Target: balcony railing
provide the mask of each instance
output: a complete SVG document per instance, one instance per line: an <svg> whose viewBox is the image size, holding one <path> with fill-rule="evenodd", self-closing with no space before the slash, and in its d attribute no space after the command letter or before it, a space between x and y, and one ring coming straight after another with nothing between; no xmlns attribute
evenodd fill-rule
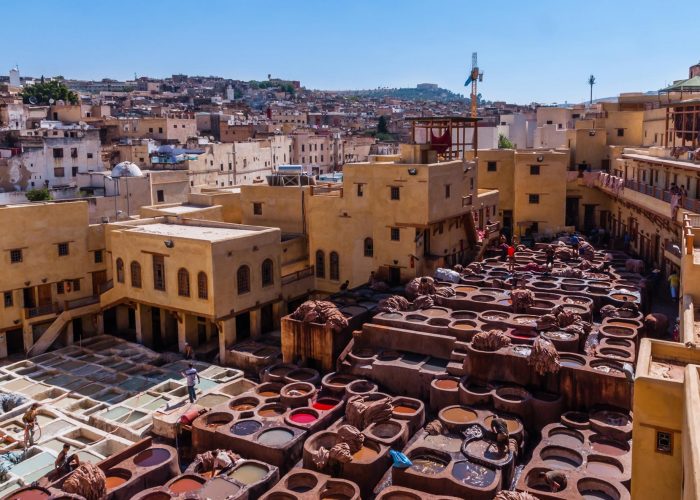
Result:
<svg viewBox="0 0 700 500"><path fill-rule="evenodd" d="M672 196L670 191L654 186L629 179L625 181L625 188L633 190L647 195L668 203L670 203ZM696 213L700 213L700 200L687 197L682 198L680 206L682 208Z"/></svg>
<svg viewBox="0 0 700 500"><path fill-rule="evenodd" d="M60 311L57 303L54 303L45 305L31 308L25 308L25 315L27 319L33 318L46 315L56 314Z"/></svg>
<svg viewBox="0 0 700 500"><path fill-rule="evenodd" d="M113 280L109 280L105 282L100 284L98 288L99 293L102 294L113 288L114 285Z"/></svg>
<svg viewBox="0 0 700 500"><path fill-rule="evenodd" d="M314 266L307 266L305 268L290 274L286 275L281 278L282 285L286 285L314 275Z"/></svg>
<svg viewBox="0 0 700 500"><path fill-rule="evenodd" d="M65 309L70 310L85 306L94 304L100 302L99 296L95 295L77 299L71 300L65 302Z"/></svg>

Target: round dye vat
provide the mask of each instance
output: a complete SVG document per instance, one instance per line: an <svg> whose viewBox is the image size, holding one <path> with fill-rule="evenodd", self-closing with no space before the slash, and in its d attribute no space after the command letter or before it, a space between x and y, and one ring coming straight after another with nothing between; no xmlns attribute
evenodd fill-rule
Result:
<svg viewBox="0 0 700 500"><path fill-rule="evenodd" d="M622 301L633 301L637 298L633 295L620 293L615 293L611 295L611 299Z"/></svg>
<svg viewBox="0 0 700 500"><path fill-rule="evenodd" d="M577 357L565 355L560 355L560 365L567 367L576 368L585 365L585 361Z"/></svg>
<svg viewBox="0 0 700 500"><path fill-rule="evenodd" d="M111 490L116 488L124 484L127 480L126 478L119 476L113 476L107 475L105 485L107 490Z"/></svg>
<svg viewBox="0 0 700 500"><path fill-rule="evenodd" d="M611 440L597 438L593 438L591 441L591 449L597 453L612 456L621 456L627 454L628 450L625 444Z"/></svg>
<svg viewBox="0 0 700 500"><path fill-rule="evenodd" d="M373 459L379 455L378 451L370 447L363 445L361 449L356 452L352 455L353 461L369 461Z"/></svg>
<svg viewBox="0 0 700 500"><path fill-rule="evenodd" d="M486 487L490 485L494 482L496 475L495 471L474 463L464 461L455 463L452 469L452 476L458 480L468 485L479 487Z"/></svg>
<svg viewBox="0 0 700 500"><path fill-rule="evenodd" d="M330 410L336 407L339 401L333 399L327 398L323 398L316 401L312 404L312 407L317 410L326 411Z"/></svg>
<svg viewBox="0 0 700 500"><path fill-rule="evenodd" d="M316 421L317 417L313 414L308 412L299 412L294 414L289 417L291 421L300 424L307 424Z"/></svg>
<svg viewBox="0 0 700 500"><path fill-rule="evenodd" d="M417 408L411 406L405 405L403 405L399 403L393 406L393 412L395 413L406 414L412 414L417 412Z"/></svg>
<svg viewBox="0 0 700 500"><path fill-rule="evenodd" d="M203 482L200 482L192 478L185 477L174 482L168 487L172 492L177 494L190 492L198 490L203 487Z"/></svg>
<svg viewBox="0 0 700 500"><path fill-rule="evenodd" d="M258 393L260 395L264 397L274 397L279 395L280 394L276 391L270 390L266 390Z"/></svg>
<svg viewBox="0 0 700 500"><path fill-rule="evenodd" d="M173 497L168 493L160 491L156 491L154 492L148 493L144 496L140 498L142 498L142 500L169 500Z"/></svg>
<svg viewBox="0 0 700 500"><path fill-rule="evenodd" d="M435 381L435 387L446 390L450 390L457 389L459 383L456 379L439 379Z"/></svg>
<svg viewBox="0 0 700 500"><path fill-rule="evenodd" d="M27 489L24 489L9 496L6 500L35 500L46 499L50 497L49 492L43 489L39 488L31 488Z"/></svg>
<svg viewBox="0 0 700 500"><path fill-rule="evenodd" d="M244 420L235 423L231 428L231 432L236 435L248 435L252 434L256 432L262 427L261 423L255 420Z"/></svg>
<svg viewBox="0 0 700 500"><path fill-rule="evenodd" d="M609 363L600 361L592 361L591 366L594 370L599 371L605 373L621 375L623 373L620 366L613 363Z"/></svg>
<svg viewBox="0 0 700 500"><path fill-rule="evenodd" d="M562 429L554 429L549 433L548 437L551 443L567 448L574 449L580 448L583 444L583 436L573 431Z"/></svg>
<svg viewBox="0 0 700 500"><path fill-rule="evenodd" d="M444 410L440 412L441 416L445 419L453 422L464 423L474 422L477 418L477 413L467 408L459 407L453 407Z"/></svg>
<svg viewBox="0 0 700 500"><path fill-rule="evenodd" d="M422 309L420 314L424 314L430 317L435 317L446 316L449 312L449 311L445 309L432 307L433 308Z"/></svg>
<svg viewBox="0 0 700 500"><path fill-rule="evenodd" d="M297 493L303 493L311 490L317 486L318 482L317 477L310 474L304 473L297 473L290 476L287 480L286 487L290 490Z"/></svg>
<svg viewBox="0 0 700 500"><path fill-rule="evenodd" d="M411 459L412 464L409 468L425 475L435 475L440 473L445 470L446 466L444 462L433 457L427 455L425 456L419 456Z"/></svg>
<svg viewBox="0 0 700 500"><path fill-rule="evenodd" d="M583 462L581 455L569 449L556 446L547 446L540 451L540 457L543 463L549 468L559 470L572 470L578 468Z"/></svg>
<svg viewBox="0 0 700 500"><path fill-rule="evenodd" d="M135 466L144 467L152 467L163 463L169 459L171 455L169 451L163 448L150 448L138 454L134 459Z"/></svg>
<svg viewBox="0 0 700 500"><path fill-rule="evenodd" d="M494 443L479 439L471 441L467 444L466 449L467 454L478 459L483 459L494 462L500 462L509 458L509 454L504 454L500 453L495 443Z"/></svg>
<svg viewBox="0 0 700 500"><path fill-rule="evenodd" d="M515 419L507 417L502 416L501 418L506 421L508 431L512 434L516 432L521 429L521 425L519 421ZM492 415L484 418L485 425L487 429L491 429L491 423L494 417Z"/></svg>
<svg viewBox="0 0 700 500"><path fill-rule="evenodd" d="M268 469L265 467L257 464L249 463L250 464L245 464L239 467L229 474L230 477L239 481L244 484L248 485L256 483L262 480L268 473Z"/></svg>
<svg viewBox="0 0 700 500"><path fill-rule="evenodd" d="M621 479L623 472L621 466L615 463L589 458L586 467L586 471L596 478L600 476L615 479Z"/></svg>
<svg viewBox="0 0 700 500"><path fill-rule="evenodd" d="M292 431L285 429L272 429L262 433L258 438L258 442L265 445L278 447L284 445L293 439L294 435Z"/></svg>

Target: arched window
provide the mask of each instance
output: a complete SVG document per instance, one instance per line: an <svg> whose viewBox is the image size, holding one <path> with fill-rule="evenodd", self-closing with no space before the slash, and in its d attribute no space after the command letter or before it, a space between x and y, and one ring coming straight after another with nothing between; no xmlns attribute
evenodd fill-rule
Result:
<svg viewBox="0 0 700 500"><path fill-rule="evenodd" d="M237 285L238 295L250 292L250 269L247 265L243 265L238 268L237 275Z"/></svg>
<svg viewBox="0 0 700 500"><path fill-rule="evenodd" d="M317 250L316 255L315 263L315 267L316 277L324 279L325 277L325 253L321 250Z"/></svg>
<svg viewBox="0 0 700 500"><path fill-rule="evenodd" d="M262 278L262 286L267 286L272 285L274 281L273 272L273 261L270 259L265 259L262 264L261 270Z"/></svg>
<svg viewBox="0 0 700 500"><path fill-rule="evenodd" d="M136 261L132 261L130 265L131 283L132 287L138 288L142 288L141 269L140 263Z"/></svg>
<svg viewBox="0 0 700 500"><path fill-rule="evenodd" d="M122 259L121 258L117 258L116 263L116 267L117 281L120 283L124 283L125 278L124 275L124 264Z"/></svg>
<svg viewBox="0 0 700 500"><path fill-rule="evenodd" d="M340 279L339 266L339 256L337 252L334 251L330 253L330 267L329 278L332 280L337 281Z"/></svg>
<svg viewBox="0 0 700 500"><path fill-rule="evenodd" d="M178 280L178 295L188 297L190 296L190 285L189 274L187 270L183 268L179 268L177 276Z"/></svg>
<svg viewBox="0 0 700 500"><path fill-rule="evenodd" d="M364 256L367 257L373 257L373 239L369 237L364 239Z"/></svg>
<svg viewBox="0 0 700 500"><path fill-rule="evenodd" d="M199 272L197 277L198 289L198 297L201 299L208 299L208 286L207 275L203 272Z"/></svg>

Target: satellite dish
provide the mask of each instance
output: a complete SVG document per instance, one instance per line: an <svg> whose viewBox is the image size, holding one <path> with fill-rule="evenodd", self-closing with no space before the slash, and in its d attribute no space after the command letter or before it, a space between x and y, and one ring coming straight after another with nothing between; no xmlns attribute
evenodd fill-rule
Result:
<svg viewBox="0 0 700 500"><path fill-rule="evenodd" d="M48 102L50 103L48 104L52 104L50 105L54 104L55 100L52 98L50 98Z"/></svg>
<svg viewBox="0 0 700 500"><path fill-rule="evenodd" d="M37 104L37 101L36 97L32 96L28 98L28 100L30 104L35 105Z"/></svg>

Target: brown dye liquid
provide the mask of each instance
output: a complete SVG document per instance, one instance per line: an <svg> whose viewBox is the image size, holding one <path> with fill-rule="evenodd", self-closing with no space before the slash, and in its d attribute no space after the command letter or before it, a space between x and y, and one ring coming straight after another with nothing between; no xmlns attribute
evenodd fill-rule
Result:
<svg viewBox="0 0 700 500"><path fill-rule="evenodd" d="M366 461L371 460L378 456L378 452L371 448L366 446L361 446L363 447L352 455L353 461Z"/></svg>
<svg viewBox="0 0 700 500"><path fill-rule="evenodd" d="M411 414L415 413L418 409L409 406L403 405L396 405L392 408L394 413L407 414Z"/></svg>
<svg viewBox="0 0 700 500"><path fill-rule="evenodd" d="M436 381L435 386L438 388L447 390L456 389L458 386L458 381L451 379L441 379Z"/></svg>
<svg viewBox="0 0 700 500"><path fill-rule="evenodd" d="M230 407L235 411L248 411L254 409L255 407L254 405L250 404L242 403L244 404L238 404L234 406Z"/></svg>
<svg viewBox="0 0 700 500"><path fill-rule="evenodd" d="M170 490L175 493L184 493L199 490L204 484L191 478L183 478L172 483L169 487Z"/></svg>
<svg viewBox="0 0 700 500"><path fill-rule="evenodd" d="M228 498L230 496L236 493L241 489L236 485L222 478L216 477L206 483L199 492L199 495L205 498L220 499Z"/></svg>
<svg viewBox="0 0 700 500"><path fill-rule="evenodd" d="M109 490L116 488L124 483L128 480L124 478L119 476L106 476L106 489Z"/></svg>
<svg viewBox="0 0 700 500"><path fill-rule="evenodd" d="M259 392L259 396L260 395L264 397L273 397L278 396L279 393L275 391L269 390L265 391Z"/></svg>
<svg viewBox="0 0 700 500"><path fill-rule="evenodd" d="M134 460L135 465L142 467L150 467L161 464L170 458L170 453L168 450L161 448L152 448L144 451L137 455Z"/></svg>
<svg viewBox="0 0 700 500"><path fill-rule="evenodd" d="M258 414L263 417L275 417L281 415L284 411L284 410L277 408L269 408L258 411Z"/></svg>
<svg viewBox="0 0 700 500"><path fill-rule="evenodd" d="M443 417L448 420L455 422L466 423L471 422L477 419L477 414L474 412L465 408L451 408L443 412L442 413Z"/></svg>
<svg viewBox="0 0 700 500"><path fill-rule="evenodd" d="M429 457L419 457L411 459L412 464L410 468L420 473L428 475L435 475L440 473L446 468L445 464L438 461Z"/></svg>

